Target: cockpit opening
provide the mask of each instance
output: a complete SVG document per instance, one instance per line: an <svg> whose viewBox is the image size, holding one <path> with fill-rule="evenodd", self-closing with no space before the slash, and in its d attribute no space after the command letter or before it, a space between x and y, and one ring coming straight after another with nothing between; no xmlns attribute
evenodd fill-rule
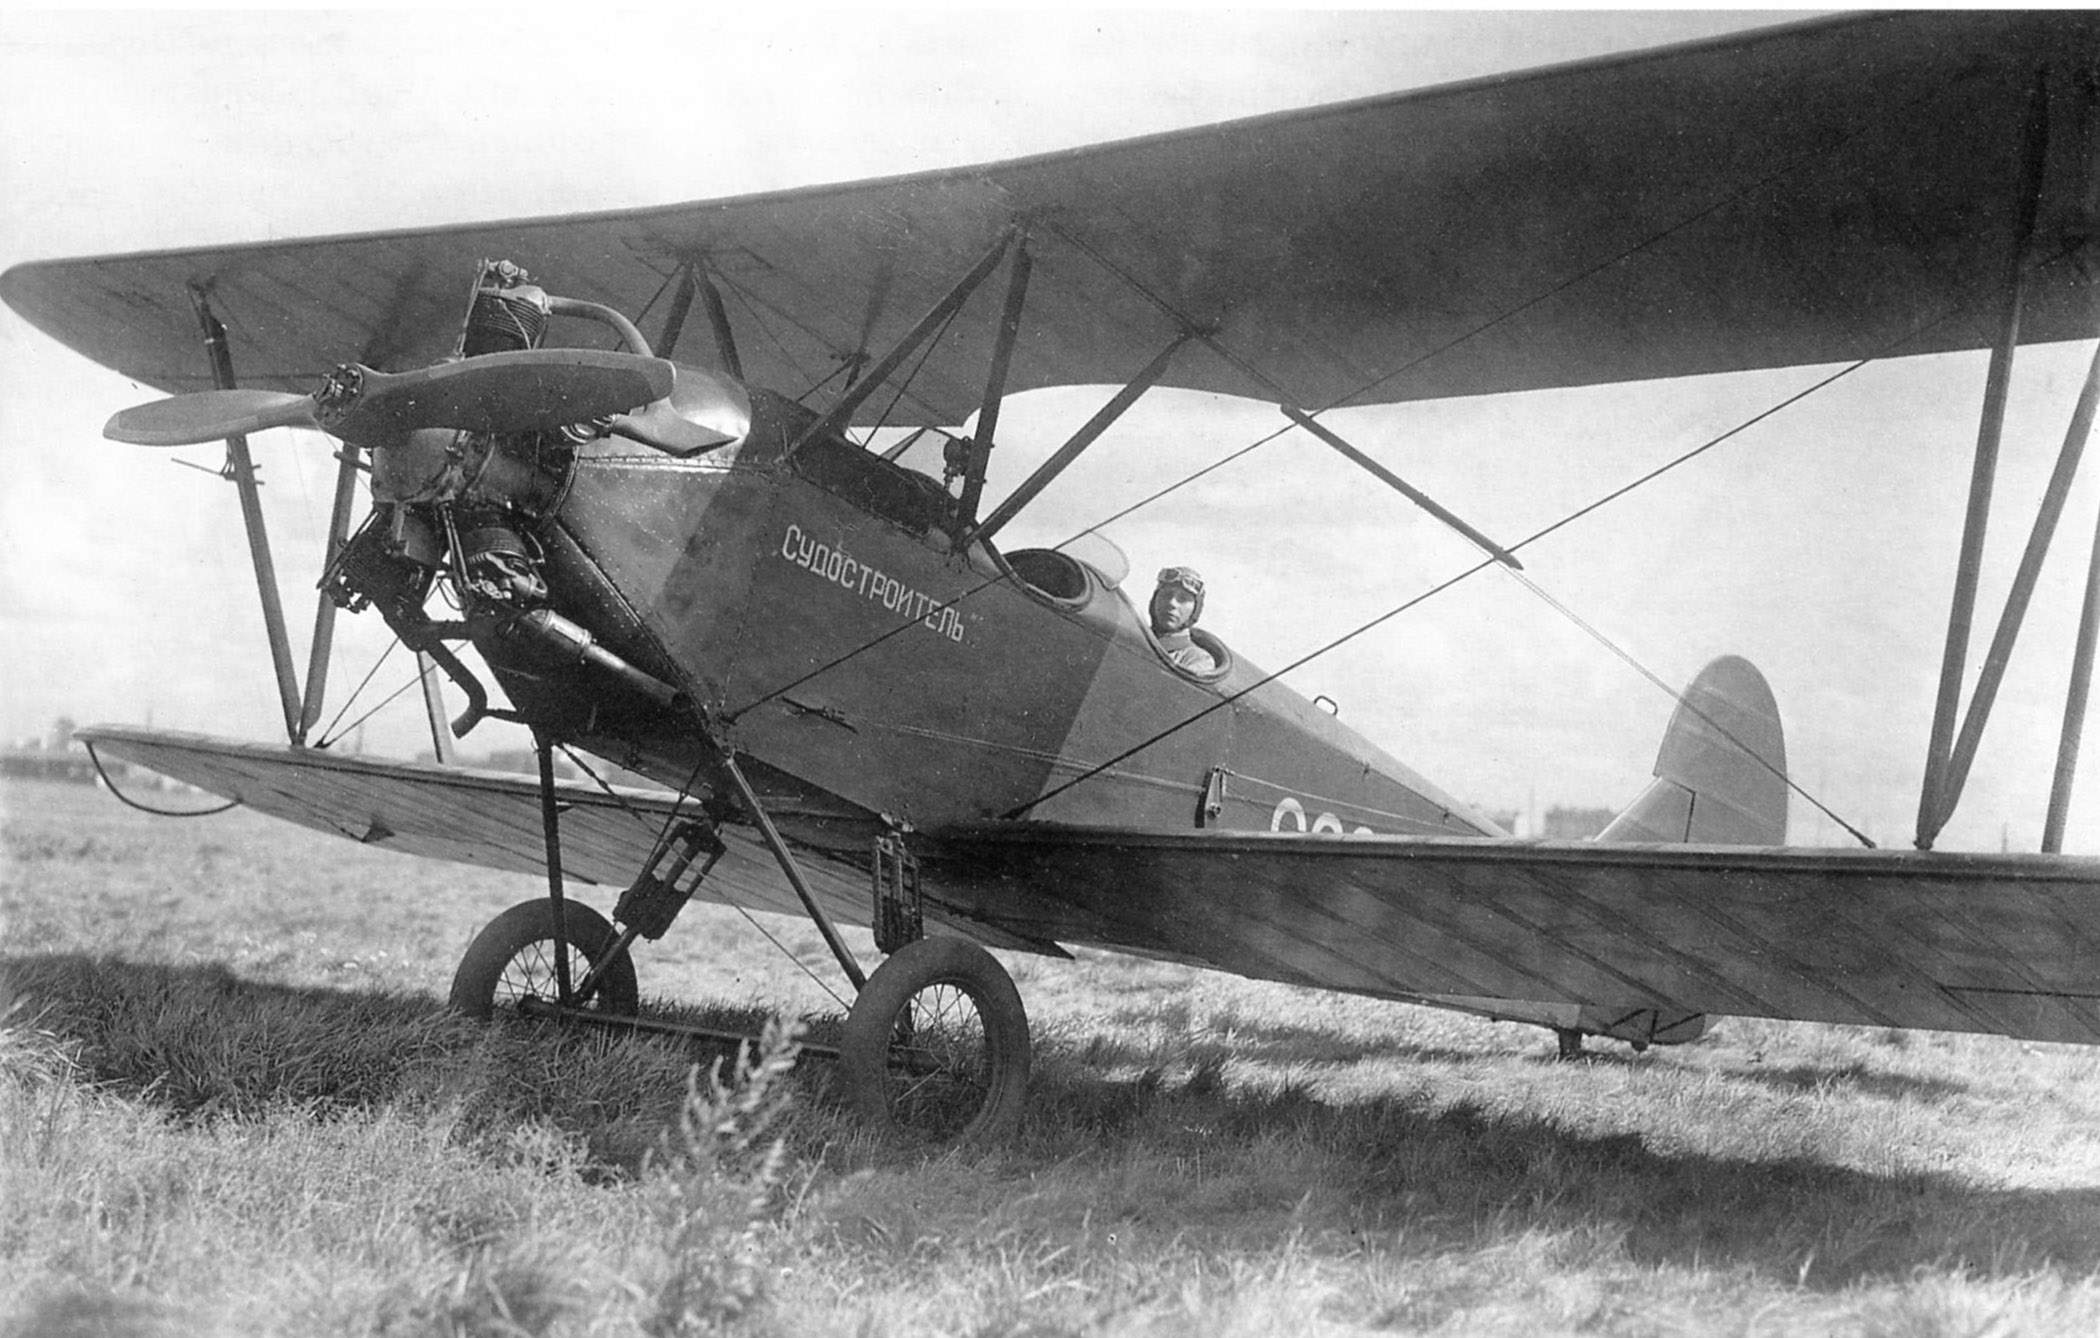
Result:
<svg viewBox="0 0 2100 1338"><path fill-rule="evenodd" d="M1076 602L1087 598L1088 586L1084 570L1078 561L1062 552L1050 549L1026 549L1005 554L1007 563L1017 577L1030 588L1053 599L1066 602Z"/></svg>

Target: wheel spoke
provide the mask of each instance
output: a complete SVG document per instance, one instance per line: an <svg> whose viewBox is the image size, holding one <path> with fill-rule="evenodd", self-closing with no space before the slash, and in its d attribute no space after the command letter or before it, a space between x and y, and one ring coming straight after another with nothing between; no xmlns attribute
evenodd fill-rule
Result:
<svg viewBox="0 0 2100 1338"><path fill-rule="evenodd" d="M941 1139L966 1126L986 1103L990 1090L983 1019L977 1001L963 988L942 981L920 989L900 1011L891 1072L890 1108L897 1123Z"/></svg>
<svg viewBox="0 0 2100 1338"><path fill-rule="evenodd" d="M490 922L473 941L454 976L451 998L452 1006L475 1017L488 1018L496 1009L512 1013L524 1000L561 1001L555 944L559 920L550 902L537 899L514 906ZM574 982L587 978L596 962L606 963L593 988L588 1007L609 1014L624 1016L635 1013L638 1001L632 958L623 950L613 958L619 937L605 918L581 903L569 904L566 921L569 976Z"/></svg>
<svg viewBox="0 0 2100 1338"><path fill-rule="evenodd" d="M554 946L550 940L539 940L525 946L504 966L497 985L497 1002L513 1006L524 999L557 1000L559 978L555 969ZM571 980L582 980L593 966L590 958L573 943L568 948ZM603 995L594 995L590 1006L601 1006Z"/></svg>
<svg viewBox="0 0 2100 1338"><path fill-rule="evenodd" d="M1010 1130L1019 1119L1027 1085L1030 1053L1026 1013L1007 973L983 947L959 937L934 936L903 945L870 975L848 1016L839 1047L845 1097L870 1124L934 1146L988 1140Z"/></svg>

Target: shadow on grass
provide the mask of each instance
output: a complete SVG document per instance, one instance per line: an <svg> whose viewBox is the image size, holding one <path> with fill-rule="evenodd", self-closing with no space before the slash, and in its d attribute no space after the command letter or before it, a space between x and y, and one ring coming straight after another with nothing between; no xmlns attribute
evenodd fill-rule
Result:
<svg viewBox="0 0 2100 1338"><path fill-rule="evenodd" d="M2021 1277L2048 1265L2079 1275L2100 1274L2100 1190L1997 1189L1935 1171L1873 1173L1803 1155L1757 1158L1653 1148L1640 1134L1588 1134L1531 1114L1440 1101L1433 1082L1403 1095L1328 1101L1301 1082L1264 1090L1228 1086L1208 1062L1180 1083L1152 1068L1134 1079L1106 1079L1054 1054L1040 1067L1023 1144L1031 1164L1104 1156L1129 1167L1193 1167L1181 1177L1143 1178L1122 1208L1129 1217L1191 1238L1331 1240L1345 1254L1373 1236L1400 1242L1404 1253L1430 1255L1538 1233L1594 1243L1640 1263L1696 1269L1740 1267L1788 1284L1829 1291L1872 1279L1905 1279L1921 1268L1963 1270L1976 1277ZM1653 1103L1658 1133L1681 1127L1660 1099ZM1854 1087L1905 1098L1909 1086L1853 1083Z"/></svg>
<svg viewBox="0 0 2100 1338"><path fill-rule="evenodd" d="M1938 1102L1974 1094L1975 1088L1967 1084L1937 1077L1873 1071L1857 1060L1837 1067L1800 1065L1778 1068L1764 1066L1732 1067L1718 1071L1730 1079L1760 1084L1786 1091L1820 1091L1841 1090L1890 1100Z"/></svg>
<svg viewBox="0 0 2100 1338"><path fill-rule="evenodd" d="M81 1082L164 1110L178 1120L243 1119L295 1108L318 1118L385 1107L447 1112L463 1137L499 1139L523 1125L541 1121L580 1139L599 1173L629 1174L677 1117L692 1066L711 1069L734 1054L735 1042L660 1038L621 1030L546 1025L517 1020L491 1027L454 1014L429 995L323 987L294 987L244 979L221 965L168 965L81 954L0 957L0 1010L18 1002L27 1024L53 1037ZM764 1022L762 1009L668 1009L688 1024L755 1035Z"/></svg>
<svg viewBox="0 0 2100 1338"><path fill-rule="evenodd" d="M1456 1062L1478 1060L1496 1053L1485 1048L1458 1048L1426 1044L1400 1036L1362 1037L1296 1024L1233 1018L1226 1026L1212 1026L1193 1034L1177 1032L1174 1018L1154 1008L1122 1008L1104 1015L1103 1024L1157 1031L1164 1029L1170 1038L1165 1042L1115 1035L1107 1031L1089 1030L1082 1043L1087 1062L1104 1067L1158 1064L1167 1051L1199 1061L1215 1053L1253 1062L1344 1065L1377 1060Z"/></svg>
<svg viewBox="0 0 2100 1338"><path fill-rule="evenodd" d="M1409 1094L1331 1102L1301 1083L1266 1089L1230 1085L1216 1056L1171 1084L1156 1068L1135 1079L1104 1078L1069 1042L1042 1046L1027 1120L1011 1146L933 1173L983 1182L967 1209L980 1217L1025 1185L1058 1185L1074 1220L1135 1222L1173 1238L1261 1249L1291 1235L1309 1250L1353 1254L1371 1234L1397 1253L1427 1256L1546 1234L1640 1263L1743 1270L1827 1290L1929 1268L2013 1278L2050 1265L2082 1276L2100 1272L2100 1190L1993 1189L1928 1171L1874 1174L1802 1156L1757 1160L1693 1151L1659 1151L1635 1134L1587 1135L1535 1115L1440 1100L1434 1079ZM73 954L0 958L0 1005L25 998L34 1025L56 1036L83 1081L190 1119L241 1118L292 1109L315 1116L385 1106L447 1111L461 1136L494 1148L531 1123L549 1123L582 1141L596 1175L626 1177L677 1115L691 1064L711 1062L708 1049L599 1032L521 1025L486 1028L449 1014L429 996L257 984L218 967L171 966ZM907 1165L904 1153L855 1136L813 1077L796 1087L804 1112L785 1133L799 1158L845 1172L875 1160ZM738 1031L763 1019L750 1010L677 1008L674 1016ZM1269 1044L1303 1041L1302 1028L1275 1028ZM1380 1046L1370 1054L1407 1057L1409 1046ZM1656 1101L1653 1119L1665 1129L1671 1113ZM1056 1230L1055 1210L1034 1229Z"/></svg>

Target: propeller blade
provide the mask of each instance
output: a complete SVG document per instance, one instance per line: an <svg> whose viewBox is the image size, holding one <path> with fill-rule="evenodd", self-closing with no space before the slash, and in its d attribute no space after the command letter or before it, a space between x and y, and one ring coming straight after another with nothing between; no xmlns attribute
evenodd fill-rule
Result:
<svg viewBox="0 0 2100 1338"><path fill-rule="evenodd" d="M359 367L337 377L320 395L319 420L324 429L347 441L386 440L408 430L450 428L489 432L544 431L624 412L668 396L676 378L672 363L659 358L599 350L553 349L492 353L402 373L382 373Z"/></svg>
<svg viewBox="0 0 2100 1338"><path fill-rule="evenodd" d="M315 427L314 401L310 396L259 389L203 390L124 409L111 417L104 427L104 437L129 444L159 447L197 445L283 426Z"/></svg>

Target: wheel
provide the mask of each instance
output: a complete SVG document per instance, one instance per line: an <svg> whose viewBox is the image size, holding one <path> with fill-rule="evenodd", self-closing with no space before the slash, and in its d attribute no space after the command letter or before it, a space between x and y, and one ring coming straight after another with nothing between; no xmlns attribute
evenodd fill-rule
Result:
<svg viewBox="0 0 2100 1338"><path fill-rule="evenodd" d="M528 996L554 1002L558 994L554 952L556 934L553 902L543 898L517 904L491 920L473 939L457 968L450 991L450 1006L472 1018L489 1019L497 1006L510 1007ZM592 966L610 951L617 937L610 923L594 909L575 901L564 901L572 988ZM605 974L587 1007L610 1015L633 1016L638 1010L637 978L631 956L623 951Z"/></svg>
<svg viewBox="0 0 2100 1338"><path fill-rule="evenodd" d="M956 937L932 937L910 943L882 963L860 991L842 1031L839 1070L849 1104L873 1127L895 1130L931 1143L989 1142L1009 1131L1020 1116L1030 1067L1030 1034L1020 995L1001 965L976 943Z"/></svg>

